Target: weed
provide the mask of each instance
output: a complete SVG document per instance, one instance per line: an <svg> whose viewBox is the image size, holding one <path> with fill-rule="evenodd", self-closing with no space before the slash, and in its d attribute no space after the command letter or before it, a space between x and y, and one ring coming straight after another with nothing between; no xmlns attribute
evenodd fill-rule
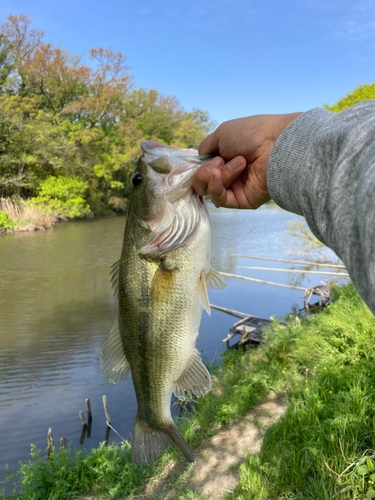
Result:
<svg viewBox="0 0 375 500"><path fill-rule="evenodd" d="M21 199L15 201L9 198L0 198L0 232L27 231L38 229L50 229L55 223L56 217L49 209L38 207L30 202L26 202Z"/></svg>

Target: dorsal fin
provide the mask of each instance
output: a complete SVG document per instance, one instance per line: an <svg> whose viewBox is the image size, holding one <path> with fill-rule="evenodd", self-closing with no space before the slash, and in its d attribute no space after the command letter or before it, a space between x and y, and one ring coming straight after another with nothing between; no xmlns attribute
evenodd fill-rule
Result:
<svg viewBox="0 0 375 500"><path fill-rule="evenodd" d="M111 266L110 277L111 287L113 290L114 295L117 299L118 295L119 279L119 274L121 258L120 260L116 262Z"/></svg>

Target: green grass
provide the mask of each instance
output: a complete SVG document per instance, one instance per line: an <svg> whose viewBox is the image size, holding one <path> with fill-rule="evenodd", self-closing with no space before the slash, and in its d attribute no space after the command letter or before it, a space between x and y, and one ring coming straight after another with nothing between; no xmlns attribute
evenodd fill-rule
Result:
<svg viewBox="0 0 375 500"><path fill-rule="evenodd" d="M330 469L340 474L352 463L361 458L364 452L375 448L375 320L350 283L347 287L335 290L339 300L323 313L307 321L303 321L301 328L290 326L279 336L269 335L275 354L274 358L269 346L265 348L265 355L271 365L280 370L285 379L283 390L288 400L288 408L284 417L268 430L264 439L261 451L257 456L250 456L242 467L239 485L229 499L306 499L323 500L335 498L375 498L373 464L372 459L366 459L374 452L368 451L362 459L348 470L349 475L338 478ZM292 382L296 373L300 373L298 381Z"/></svg>
<svg viewBox="0 0 375 500"><path fill-rule="evenodd" d="M301 327L293 321L284 326L277 324L268 333L266 343L258 349L248 351L245 355L236 350L224 352L222 366L212 366L213 390L199 401L195 412L180 420L179 427L192 449L216 433L219 428L239 419L272 391L286 396L288 407L285 416L267 431L261 451L258 455L249 457L241 467L240 483L229 499L330 499L342 489L351 487L336 498L365 498L375 479L369 452L347 472L353 472L337 481L337 477L324 463L339 474L349 466L342 456L350 463L360 459L365 450L375 448L375 319L355 291L351 284L334 290L338 300L321 314L301 321ZM192 499L199 498L199 492L194 491L194 471L183 459L179 450L173 447L153 466L140 468L131 464L129 445L119 447L100 447L85 454L79 451L68 451L61 455L56 453L49 462L33 451L31 460L21 466L20 471L9 480L15 481L18 489L12 498L16 500L63 500L75 495L88 493L106 498L120 498L140 492L150 478L160 484L154 500L165 498ZM183 467L174 467L177 461L184 463Z"/></svg>

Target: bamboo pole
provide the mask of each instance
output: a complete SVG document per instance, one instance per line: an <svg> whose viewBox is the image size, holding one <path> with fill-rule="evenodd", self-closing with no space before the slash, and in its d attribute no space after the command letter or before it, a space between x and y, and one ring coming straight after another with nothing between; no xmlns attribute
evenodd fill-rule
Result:
<svg viewBox="0 0 375 500"><path fill-rule="evenodd" d="M349 277L349 274L345 273L335 273L331 272L315 271L297 270L293 269L289 269L267 268L259 267L241 266L234 266L237 268L247 269L254 270L273 271L280 272L297 273L306 274L321 275L325 275L343 277Z"/></svg>
<svg viewBox="0 0 375 500"><path fill-rule="evenodd" d="M248 314L244 313L234 310L211 304L210 303L210 307L213 309L229 314L233 316L240 317L251 317ZM256 316L251 316L254 317Z"/></svg>
<svg viewBox="0 0 375 500"><path fill-rule="evenodd" d="M225 276L244 280L254 282L266 284L292 289L300 290L304 292L307 290L305 288L288 285L281 284L252 278L250 278L238 275L230 274L231 273L220 272L221 275Z"/></svg>
<svg viewBox="0 0 375 500"><path fill-rule="evenodd" d="M235 257L241 257L245 258L263 260L279 262L298 264L305 265L320 267L328 267L340 269L347 269L342 265L338 265L322 263L307 262L303 261L287 260L282 259L272 258L253 256L234 254L229 255Z"/></svg>

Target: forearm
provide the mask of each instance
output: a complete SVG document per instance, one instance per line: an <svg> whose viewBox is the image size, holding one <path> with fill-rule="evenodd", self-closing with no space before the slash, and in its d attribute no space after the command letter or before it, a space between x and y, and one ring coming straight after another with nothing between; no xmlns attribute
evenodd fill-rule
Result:
<svg viewBox="0 0 375 500"><path fill-rule="evenodd" d="M367 101L356 105L338 114L319 109L312 110L302 115L294 121L283 131L277 140L269 158L267 173L267 186L271 197L278 205L287 210L304 216L311 230L324 244L333 249L345 264L356 288L371 310L375 313L375 120L375 101Z"/></svg>

